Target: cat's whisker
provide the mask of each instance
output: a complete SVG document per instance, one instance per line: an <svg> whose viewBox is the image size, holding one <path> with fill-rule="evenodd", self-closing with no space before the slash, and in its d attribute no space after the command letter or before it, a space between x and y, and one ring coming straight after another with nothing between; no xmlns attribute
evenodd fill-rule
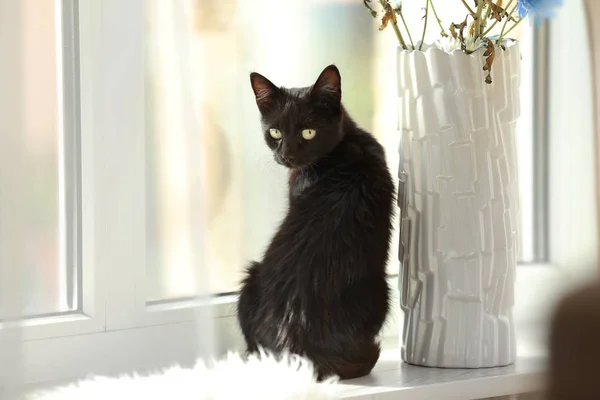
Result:
<svg viewBox="0 0 600 400"><path fill-rule="evenodd" d="M273 159L271 159L265 164L263 163L261 168L261 172L268 172L268 171L274 163L275 163Z"/></svg>

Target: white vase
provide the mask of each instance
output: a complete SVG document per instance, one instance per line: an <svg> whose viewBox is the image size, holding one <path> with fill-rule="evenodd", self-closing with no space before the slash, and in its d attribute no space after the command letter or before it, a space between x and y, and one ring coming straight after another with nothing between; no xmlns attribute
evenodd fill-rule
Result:
<svg viewBox="0 0 600 400"><path fill-rule="evenodd" d="M400 247L400 304L405 316L401 341L403 360L411 364L434 367L471 368L501 366L513 363L516 358L516 342L513 317L515 270L518 248L519 205L515 140L515 128L519 113L520 55L517 42L509 42L505 51L498 48L492 70L493 84L485 83L483 48L470 55L457 50L451 53L433 48L422 51L398 51L398 81L400 105L399 126L401 130L399 200L401 210Z"/></svg>

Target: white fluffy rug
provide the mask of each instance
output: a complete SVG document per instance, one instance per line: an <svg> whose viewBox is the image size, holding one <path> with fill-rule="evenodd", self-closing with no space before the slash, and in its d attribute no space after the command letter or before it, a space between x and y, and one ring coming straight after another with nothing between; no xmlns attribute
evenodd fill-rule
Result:
<svg viewBox="0 0 600 400"><path fill-rule="evenodd" d="M321 383L316 383L316 375L311 362L296 355L286 355L280 361L267 354L260 356L251 356L245 361L237 354L232 353L224 360L215 363L208 368L201 360L192 370L175 367L158 374L147 376L124 376L117 378L94 377L72 385L45 392L35 393L28 396L27 400L131 400L135 399L150 400L230 400L234 399L287 400L327 400L340 398L336 393L337 379L330 379Z"/></svg>

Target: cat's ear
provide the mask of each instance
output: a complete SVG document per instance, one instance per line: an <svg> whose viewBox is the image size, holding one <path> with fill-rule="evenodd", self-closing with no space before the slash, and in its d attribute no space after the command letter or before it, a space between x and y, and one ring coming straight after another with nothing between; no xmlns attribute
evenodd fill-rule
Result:
<svg viewBox="0 0 600 400"><path fill-rule="evenodd" d="M273 83L263 76L255 72L250 74L250 79L251 85L255 95L257 105L259 109L263 113L271 109L278 94L279 90Z"/></svg>
<svg viewBox="0 0 600 400"><path fill-rule="evenodd" d="M321 73L313 86L311 94L316 97L325 98L339 105L341 98L341 77L338 68L334 65L328 65Z"/></svg>

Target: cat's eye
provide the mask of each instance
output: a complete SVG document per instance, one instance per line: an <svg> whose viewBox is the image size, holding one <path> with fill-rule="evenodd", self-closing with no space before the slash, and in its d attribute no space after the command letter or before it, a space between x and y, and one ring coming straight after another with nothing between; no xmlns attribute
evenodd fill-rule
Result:
<svg viewBox="0 0 600 400"><path fill-rule="evenodd" d="M302 137L306 140L311 140L315 137L316 133L316 131L312 129L304 129L302 132Z"/></svg>
<svg viewBox="0 0 600 400"><path fill-rule="evenodd" d="M281 139L282 138L282 134L278 129L272 128L269 131L271 137L277 140Z"/></svg>

